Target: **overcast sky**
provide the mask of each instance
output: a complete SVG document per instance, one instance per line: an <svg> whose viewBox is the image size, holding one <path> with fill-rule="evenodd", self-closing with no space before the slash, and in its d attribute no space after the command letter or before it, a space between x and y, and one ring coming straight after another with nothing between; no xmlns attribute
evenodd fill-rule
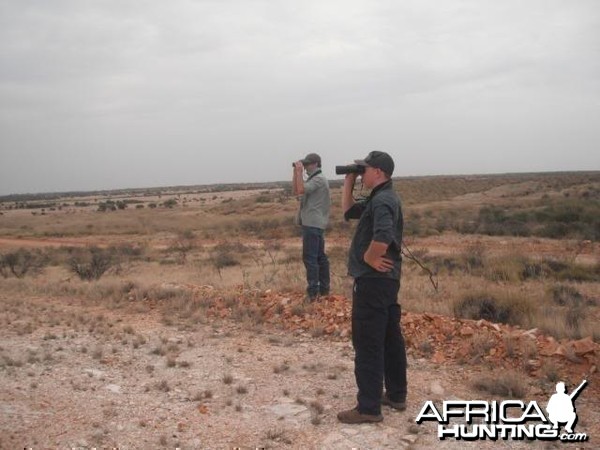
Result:
<svg viewBox="0 0 600 450"><path fill-rule="evenodd" d="M600 2L596 0L339 0L265 1L243 0L95 0L0 0L0 194L282 180L291 179L291 163L312 151L322 154L326 174L333 178L333 166L361 158L374 149L388 151L396 160L396 176L575 170L600 170Z"/></svg>

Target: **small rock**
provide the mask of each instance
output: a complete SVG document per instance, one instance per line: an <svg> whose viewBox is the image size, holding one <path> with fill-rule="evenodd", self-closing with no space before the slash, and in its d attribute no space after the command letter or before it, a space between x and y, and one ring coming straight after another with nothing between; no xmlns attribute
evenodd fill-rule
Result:
<svg viewBox="0 0 600 450"><path fill-rule="evenodd" d="M85 369L83 372L89 375L94 377L99 378L103 377L105 374L105 373L99 370L95 369Z"/></svg>
<svg viewBox="0 0 600 450"><path fill-rule="evenodd" d="M570 343L576 355L580 356L590 352L594 353L598 346L594 342L590 336L579 340L573 341Z"/></svg>
<svg viewBox="0 0 600 450"><path fill-rule="evenodd" d="M527 362L530 367L536 369L540 367L541 367L541 363L539 360L531 359L532 360L528 360Z"/></svg>
<svg viewBox="0 0 600 450"><path fill-rule="evenodd" d="M419 426L415 424L411 424L408 428L408 432L412 434L419 434L420 432L421 431Z"/></svg>
<svg viewBox="0 0 600 450"><path fill-rule="evenodd" d="M431 394L439 396L443 396L445 392L439 381L434 381L430 386L429 390Z"/></svg>
<svg viewBox="0 0 600 450"><path fill-rule="evenodd" d="M121 387L117 385L113 384L110 384L106 386L106 389L116 394L120 394L121 392Z"/></svg>
<svg viewBox="0 0 600 450"><path fill-rule="evenodd" d="M283 404L275 405L269 408L271 412L273 412L276 416L291 417L296 416L308 410L305 406L297 404L291 404Z"/></svg>
<svg viewBox="0 0 600 450"><path fill-rule="evenodd" d="M417 441L418 437L418 436L414 434L410 434L402 437L401 440L411 444L413 444Z"/></svg>
<svg viewBox="0 0 600 450"><path fill-rule="evenodd" d="M444 363L446 359L444 354L440 351L436 351L433 356L431 360L435 363L440 364Z"/></svg>
<svg viewBox="0 0 600 450"><path fill-rule="evenodd" d="M468 326L465 326L461 328L460 332L461 336L470 336L474 334L474 332L472 328Z"/></svg>
<svg viewBox="0 0 600 450"><path fill-rule="evenodd" d="M522 333L522 335L535 340L536 338L536 334L538 333L538 329L537 328L533 328Z"/></svg>
<svg viewBox="0 0 600 450"><path fill-rule="evenodd" d="M351 428L343 428L342 427L341 432L345 434L345 435L352 436L356 435L358 432L358 430Z"/></svg>

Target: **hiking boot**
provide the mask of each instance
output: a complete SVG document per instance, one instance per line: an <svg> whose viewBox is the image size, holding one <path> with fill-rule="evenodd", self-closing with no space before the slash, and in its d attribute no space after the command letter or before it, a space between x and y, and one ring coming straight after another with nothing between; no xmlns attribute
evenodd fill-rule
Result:
<svg viewBox="0 0 600 450"><path fill-rule="evenodd" d="M406 410L407 404L406 406L406 401L401 401L397 402L390 399L384 394L381 399L381 404L384 405L388 406L396 410L401 411L402 411Z"/></svg>
<svg viewBox="0 0 600 450"><path fill-rule="evenodd" d="M323 290L322 292L321 290L319 295L322 297L328 297L330 295L330 291L328 290Z"/></svg>
<svg viewBox="0 0 600 450"><path fill-rule="evenodd" d="M383 417L381 414L377 415L363 414L359 412L357 408L352 409L348 410L338 413L337 417L340 422L348 424L376 423L383 421Z"/></svg>

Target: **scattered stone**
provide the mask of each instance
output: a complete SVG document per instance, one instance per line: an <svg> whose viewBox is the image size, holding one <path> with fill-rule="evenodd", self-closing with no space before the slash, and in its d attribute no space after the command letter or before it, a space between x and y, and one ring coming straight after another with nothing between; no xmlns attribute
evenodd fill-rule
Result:
<svg viewBox="0 0 600 450"><path fill-rule="evenodd" d="M440 351L436 351L433 356L432 355L431 361L435 363L440 364L444 363L446 359L444 353Z"/></svg>
<svg viewBox="0 0 600 450"><path fill-rule="evenodd" d="M430 386L429 390L430 394L440 397L442 397L445 393L445 392L439 381L434 381Z"/></svg>
<svg viewBox="0 0 600 450"><path fill-rule="evenodd" d="M408 432L412 434L419 434L421 430L421 428L417 425L413 423L408 428Z"/></svg>
<svg viewBox="0 0 600 450"><path fill-rule="evenodd" d="M465 326L461 328L460 333L461 336L471 336L475 333L474 332L472 328L468 326Z"/></svg>
<svg viewBox="0 0 600 450"><path fill-rule="evenodd" d="M106 389L116 394L121 394L121 387L117 385L114 384L110 384L106 386Z"/></svg>
<svg viewBox="0 0 600 450"><path fill-rule="evenodd" d="M282 403L267 408L274 414L278 417L291 418L296 417L304 413L309 413L306 406L294 403Z"/></svg>
<svg viewBox="0 0 600 450"><path fill-rule="evenodd" d="M531 359L527 361L527 365L528 365L530 369L535 370L539 369L541 366L541 364L539 360L533 359Z"/></svg>
<svg viewBox="0 0 600 450"><path fill-rule="evenodd" d="M402 437L401 440L406 442L410 444L414 444L417 441L418 437L418 436L414 434L410 434Z"/></svg>
<svg viewBox="0 0 600 450"><path fill-rule="evenodd" d="M96 378L100 378L105 376L105 373L102 371L95 369L85 369L83 372L87 374Z"/></svg>
<svg viewBox="0 0 600 450"><path fill-rule="evenodd" d="M522 335L533 339L536 339L537 335L539 331L538 328L534 328L523 332Z"/></svg>
<svg viewBox="0 0 600 450"><path fill-rule="evenodd" d="M597 346L592 339L590 335L588 337L575 341L570 342L572 348L576 355L580 356L585 354L590 353L595 351Z"/></svg>
<svg viewBox="0 0 600 450"><path fill-rule="evenodd" d="M358 432L359 431L354 428L342 428L341 431L343 433L350 436L356 435Z"/></svg>

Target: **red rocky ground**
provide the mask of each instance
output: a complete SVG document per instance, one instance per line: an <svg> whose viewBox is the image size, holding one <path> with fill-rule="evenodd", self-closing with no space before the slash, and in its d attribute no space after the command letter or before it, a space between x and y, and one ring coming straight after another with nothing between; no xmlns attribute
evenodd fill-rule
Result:
<svg viewBox="0 0 600 450"><path fill-rule="evenodd" d="M547 377L550 369L571 385L577 385L584 379L598 381L589 383L588 392L600 393L600 378L597 373L600 360L600 344L594 342L590 336L577 340L558 340L543 334L537 329L523 330L518 327L481 320L460 319L429 313L420 314L404 312L402 316L402 326L408 350L417 356L424 357L439 365L452 364L482 365L492 368L520 370L535 378ZM236 301L235 308L258 308L265 321L292 331L301 330L311 333L322 333L332 337L347 338L350 333L351 300L339 295L330 295L313 304L304 307L301 294L284 294L270 291L249 293L240 290L235 297ZM212 293L212 301L207 313L222 318L228 318L234 310L226 305L225 300ZM203 296L212 291L211 286L184 286Z"/></svg>

